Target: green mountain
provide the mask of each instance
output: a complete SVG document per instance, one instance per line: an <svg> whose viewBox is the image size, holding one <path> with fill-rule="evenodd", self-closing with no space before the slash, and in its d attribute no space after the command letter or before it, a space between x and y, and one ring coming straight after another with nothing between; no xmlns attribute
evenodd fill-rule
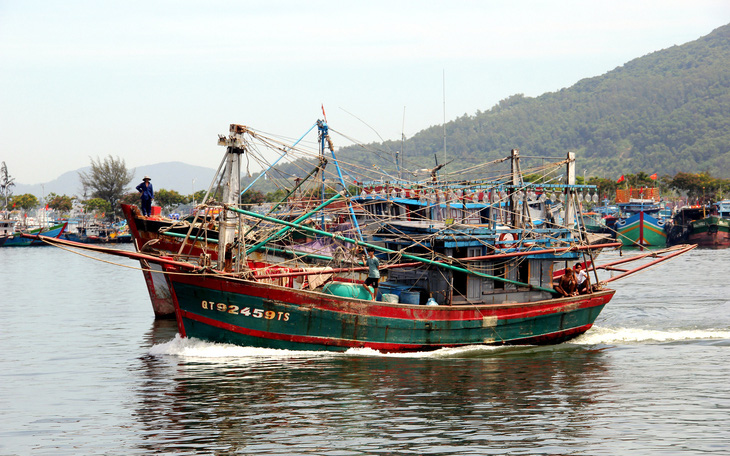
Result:
<svg viewBox="0 0 730 456"><path fill-rule="evenodd" d="M457 160L443 169L447 172L456 167L463 169L471 165L506 156L511 148L519 149L523 156L564 157L569 150L577 154L579 174L612 178L628 173L644 172L674 175L678 172L710 172L713 176L730 178L730 25L726 25L695 41L656 52L633 60L603 75L582 80L571 87L532 98L520 94L509 97L487 111L460 117L446 124L447 158ZM341 148L337 154L341 161L361 164L368 170L374 165L385 170L395 170L395 151L403 150L404 168L411 170L435 166L434 154L443 157L443 125L437 125L421 131L404 142L394 141Z"/></svg>

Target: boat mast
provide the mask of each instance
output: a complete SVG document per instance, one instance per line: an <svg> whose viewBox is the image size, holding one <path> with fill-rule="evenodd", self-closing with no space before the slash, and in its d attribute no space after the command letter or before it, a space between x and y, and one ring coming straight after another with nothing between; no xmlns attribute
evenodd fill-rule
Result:
<svg viewBox="0 0 730 456"><path fill-rule="evenodd" d="M218 145L227 147L223 180L223 191L222 202L226 205L237 207L240 200L241 155L246 152L244 134L248 131L246 126L231 124L229 130L229 137L219 136ZM238 217L233 211L223 210L219 217L218 270L225 270L226 259L232 259Z"/></svg>
<svg viewBox="0 0 730 456"><path fill-rule="evenodd" d="M445 87L445 68L442 73L443 107L443 155L444 153L443 159L443 163L447 163L446 144L446 110Z"/></svg>
<svg viewBox="0 0 730 456"><path fill-rule="evenodd" d="M405 111L406 107L404 106L403 114L402 129L401 142L400 155L396 149L396 164L398 175L398 179L401 180L402 178L402 164L404 149L404 145L406 138L404 133L405 115Z"/></svg>
<svg viewBox="0 0 730 456"><path fill-rule="evenodd" d="M575 222L576 209L574 199L575 188L574 187L576 180L575 153L571 152L567 152L567 159L566 186L564 195L565 197L565 208L564 225L571 230Z"/></svg>
<svg viewBox="0 0 730 456"><path fill-rule="evenodd" d="M509 195L509 208L508 208L510 220L510 226L516 228L520 223L520 218L517 212L517 197L515 189L521 184L519 161L519 149L511 149L511 169L512 187L508 189Z"/></svg>
<svg viewBox="0 0 730 456"><path fill-rule="evenodd" d="M329 149L333 159L334 164L338 174L338 177L344 193L347 197L347 205L353 225L360 240L363 241L363 236L356 217L352 204L351 195L345 183L337 158L336 158L332 141L328 133L328 126L326 121L318 120L317 124L320 136L320 154L321 160L324 160L324 156L325 146ZM323 182L322 199L324 203L324 184ZM322 229L324 229L324 215L322 221ZM324 171L323 173L323 180L324 178Z"/></svg>

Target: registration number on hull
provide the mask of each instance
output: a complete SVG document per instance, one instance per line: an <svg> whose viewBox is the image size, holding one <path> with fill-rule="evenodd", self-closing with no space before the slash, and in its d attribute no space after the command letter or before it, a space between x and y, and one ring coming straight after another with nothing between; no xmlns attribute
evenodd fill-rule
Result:
<svg viewBox="0 0 730 456"><path fill-rule="evenodd" d="M277 311L246 307L241 308L236 305L230 305L223 303L203 300L201 303L202 308L208 310L212 310L225 313L237 315L242 315L254 318L261 318L271 320L288 321L290 316L288 312Z"/></svg>

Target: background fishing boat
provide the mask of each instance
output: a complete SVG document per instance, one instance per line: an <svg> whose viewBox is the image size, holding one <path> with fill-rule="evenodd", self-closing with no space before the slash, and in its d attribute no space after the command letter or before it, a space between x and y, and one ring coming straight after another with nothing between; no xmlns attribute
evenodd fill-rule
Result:
<svg viewBox="0 0 730 456"><path fill-rule="evenodd" d="M67 222L56 224L47 227L40 227L28 230L16 231L6 237L6 240L0 246L5 247L41 246L46 245L45 243L36 239L24 238L22 234L42 235L51 238L59 238L67 226Z"/></svg>
<svg viewBox="0 0 730 456"><path fill-rule="evenodd" d="M690 222L690 230L688 236L688 242L702 247L717 248L725 248L730 247L730 200L722 200L712 205L712 212L699 220L694 220Z"/></svg>
<svg viewBox="0 0 730 456"><path fill-rule="evenodd" d="M672 217L671 222L668 226L668 245L688 243L708 248L725 248L730 247L730 200L724 200L710 205L703 205L685 206L677 210L676 214Z"/></svg>
<svg viewBox="0 0 730 456"><path fill-rule="evenodd" d="M615 226L616 232L616 239L626 246L632 247L665 246L667 235L665 228L665 221L660 215L660 211L663 209L659 203L660 199L658 188L633 188L631 189L617 189L616 203L621 211L621 215Z"/></svg>

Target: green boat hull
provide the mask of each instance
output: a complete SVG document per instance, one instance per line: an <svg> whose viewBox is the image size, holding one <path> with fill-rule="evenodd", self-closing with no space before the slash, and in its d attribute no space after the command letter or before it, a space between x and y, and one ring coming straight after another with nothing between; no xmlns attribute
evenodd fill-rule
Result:
<svg viewBox="0 0 730 456"><path fill-rule="evenodd" d="M188 275L170 277L175 299L180 333L185 336L215 342L257 347L297 350L320 350L341 351L357 347L365 347L387 352L424 351L447 347L482 344L553 344L575 337L589 329L614 292L610 290L590 295L525 303L471 306L425 306L366 301L245 281Z"/></svg>

